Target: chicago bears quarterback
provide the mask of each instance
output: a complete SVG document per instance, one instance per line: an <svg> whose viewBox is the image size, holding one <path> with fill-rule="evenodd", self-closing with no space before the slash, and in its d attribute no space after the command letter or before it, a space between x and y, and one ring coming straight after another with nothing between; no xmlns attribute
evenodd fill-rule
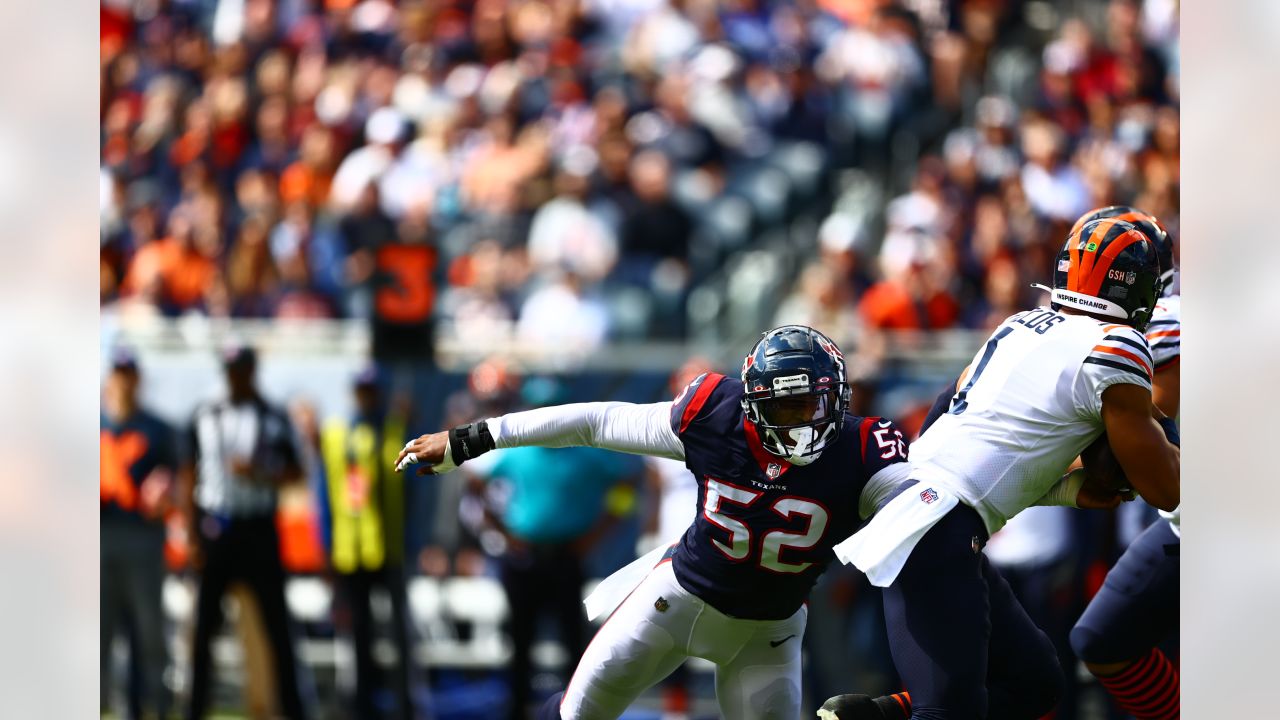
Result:
<svg viewBox="0 0 1280 720"><path fill-rule="evenodd" d="M867 527L834 549L838 557L864 570L872 582L885 588L886 619L894 661L910 695L872 700L865 696L840 696L825 703L819 717L855 720L890 718L1039 718L1055 706L1063 680L1051 643L1034 625L980 550L988 537L1016 513L1033 504L1078 505L1084 494L1084 473L1063 474L1073 459L1104 431L1131 487L1156 507L1170 511L1179 504L1177 426L1152 404L1152 356L1144 335L1162 285L1156 246L1133 225L1113 217L1088 221L1070 235L1056 261L1050 306L1014 314L998 327L968 366L940 417L913 445L909 477L915 483L882 506Z"/></svg>
<svg viewBox="0 0 1280 720"><path fill-rule="evenodd" d="M1179 616L1180 544L1180 513L1177 507L1143 531L1126 549L1072 630L1070 639L1074 651L1123 710L1136 718L1178 718L1180 711L1179 671L1157 645L1176 630ZM1180 296L1175 293L1175 269L1172 240L1156 218L1129 206L1114 206L1094 211L1081 219L1078 225L1101 217L1114 217L1133 223L1154 243L1160 263L1163 292L1145 333L1153 358L1153 400L1163 413L1174 418L1179 408Z"/></svg>
<svg viewBox="0 0 1280 720"><path fill-rule="evenodd" d="M794 720L801 715L801 637L805 631L807 594L832 557L832 545L850 536L876 503L904 481L908 446L903 434L890 420L849 415L850 392L843 355L828 337L809 327L788 324L765 333L744 360L740 379L707 372L688 384L672 402L643 405L616 402L572 404L510 414L416 438L403 449L396 467L425 462L420 472L444 472L490 449L533 445L551 447L582 445L681 459L698 479L698 513L680 541L644 559L642 578L624 584L624 599L587 648L562 697L552 697L538 717L595 720L617 718L639 694L662 679L691 655L716 663L716 695L723 715L736 720Z"/></svg>

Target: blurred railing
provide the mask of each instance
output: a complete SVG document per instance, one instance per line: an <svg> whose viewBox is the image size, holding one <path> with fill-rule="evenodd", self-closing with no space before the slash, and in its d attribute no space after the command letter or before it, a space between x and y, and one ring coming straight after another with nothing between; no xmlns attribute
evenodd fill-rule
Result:
<svg viewBox="0 0 1280 720"><path fill-rule="evenodd" d="M230 343L252 344L263 358L322 357L364 362L369 358L370 334L368 323L360 320L213 320L201 317L120 322L104 319L103 350L123 345L143 355L206 354L213 358ZM734 367L757 337L753 334L724 340L654 341L617 341L593 349L524 341L485 342L458 337L442 339L435 349L435 364L443 371L462 372L486 358L499 353L532 372L606 371L611 372L671 370L678 367L692 356L702 356L717 366ZM920 369L928 374L967 362L986 337L986 331L961 330L884 332L882 349L876 352L883 363ZM833 332L836 341L856 349L866 346L866 338Z"/></svg>
<svg viewBox="0 0 1280 720"><path fill-rule="evenodd" d="M198 402L215 396L221 388L220 351L231 343L249 343L259 352L259 387L268 398L284 404L303 399L325 416L342 416L351 411L350 378L369 363L371 334L367 322L350 320L295 321L217 320L198 318L130 320L125 323L105 314L102 329L102 364L104 371L113 347L126 346L138 355L143 371L142 397L145 404L168 421L184 427ZM430 375L432 389L440 392L418 404L427 425L438 421L446 395L465 387L465 373L484 359L499 353L527 374L552 374L571 381L585 377L608 378L613 383L582 390L601 400L600 392L608 392L610 399L650 402L665 394L665 377L696 355L725 372L734 372L758 335L755 329L725 340L651 341L620 341L590 349L526 342L487 343L458 337L441 340L435 351L436 369ZM935 387L958 374L984 340L986 333L963 330L928 332L893 332L872 338L832 332L851 361L853 375L878 386L882 400L876 411L890 416L936 392Z"/></svg>

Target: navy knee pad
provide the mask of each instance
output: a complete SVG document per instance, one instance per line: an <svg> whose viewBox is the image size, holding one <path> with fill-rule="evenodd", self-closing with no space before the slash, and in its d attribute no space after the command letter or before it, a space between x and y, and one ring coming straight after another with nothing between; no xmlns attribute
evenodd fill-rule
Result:
<svg viewBox="0 0 1280 720"><path fill-rule="evenodd" d="M1129 661L1142 656L1176 629L1178 620L1179 561L1177 555L1168 553L1166 546L1179 541L1162 519L1144 531L1129 547L1107 576L1106 580L1070 633L1070 643L1078 658L1090 663L1112 663Z"/></svg>
<svg viewBox="0 0 1280 720"><path fill-rule="evenodd" d="M1076 656L1085 662L1096 663L1105 662L1101 659L1106 653L1105 634L1087 626L1083 618L1071 629L1069 637L1071 647Z"/></svg>

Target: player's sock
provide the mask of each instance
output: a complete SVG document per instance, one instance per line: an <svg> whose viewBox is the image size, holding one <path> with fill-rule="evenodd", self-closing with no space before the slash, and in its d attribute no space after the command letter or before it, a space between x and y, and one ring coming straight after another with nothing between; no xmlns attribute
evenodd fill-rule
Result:
<svg viewBox="0 0 1280 720"><path fill-rule="evenodd" d="M663 712L671 715L683 715L688 714L690 705L688 689L684 684L671 684L664 687L662 693Z"/></svg>
<svg viewBox="0 0 1280 720"><path fill-rule="evenodd" d="M1121 708L1139 720L1173 720L1179 716L1180 704L1179 673L1165 654L1157 648L1153 648L1150 653L1115 675L1098 677L1099 681Z"/></svg>
<svg viewBox="0 0 1280 720"><path fill-rule="evenodd" d="M905 691L874 699L874 703L881 712L885 720L909 720L912 710L909 692Z"/></svg>

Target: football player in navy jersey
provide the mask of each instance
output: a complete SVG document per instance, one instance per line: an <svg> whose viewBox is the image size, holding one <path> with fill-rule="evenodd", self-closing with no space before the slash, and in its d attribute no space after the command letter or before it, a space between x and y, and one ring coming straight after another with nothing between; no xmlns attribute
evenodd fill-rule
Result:
<svg viewBox="0 0 1280 720"><path fill-rule="evenodd" d="M691 656L715 662L717 698L723 715L734 720L795 719L801 715L801 641L807 617L805 602L814 583L832 558L832 547L855 532L863 517L904 480L908 447L903 434L891 421L848 414L850 395L843 356L831 340L814 329L790 324L765 333L744 360L740 379L709 373L699 376L672 401L646 405L613 402L564 405L511 414L416 438L401 451L397 469L424 462L420 473L441 473L494 448L590 446L683 460L698 480L698 515L679 542L637 561L602 583L616 601L603 606L616 608L584 653L564 693L545 704L539 718L617 719L634 699Z"/></svg>

